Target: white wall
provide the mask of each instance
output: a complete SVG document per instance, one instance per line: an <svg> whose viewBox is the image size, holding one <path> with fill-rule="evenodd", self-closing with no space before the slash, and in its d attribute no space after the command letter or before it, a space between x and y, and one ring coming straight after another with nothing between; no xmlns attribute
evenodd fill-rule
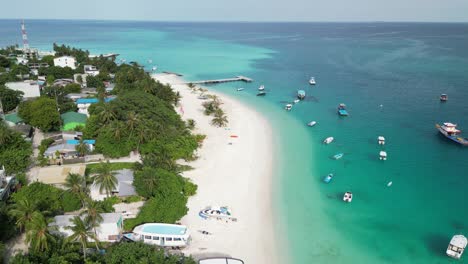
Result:
<svg viewBox="0 0 468 264"><path fill-rule="evenodd" d="M54 61L54 66L63 67L69 67L75 70L76 68L76 61L74 57L66 56L61 56L63 57L55 58Z"/></svg>

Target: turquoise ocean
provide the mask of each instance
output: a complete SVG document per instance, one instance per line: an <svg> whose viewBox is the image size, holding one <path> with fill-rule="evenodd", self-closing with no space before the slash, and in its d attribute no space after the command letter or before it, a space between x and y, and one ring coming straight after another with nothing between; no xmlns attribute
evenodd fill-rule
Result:
<svg viewBox="0 0 468 264"><path fill-rule="evenodd" d="M270 121L274 132L275 158L273 200L276 237L281 254L287 255L290 263L468 263L468 255L458 262L445 257L446 246L454 234L468 234L468 150L444 139L435 129L435 123L449 121L468 131L468 24L432 23L207 23L29 20L26 24L31 46L51 51L53 41L87 49L94 53L119 53L121 58L143 64L149 70L156 64L159 71L181 72L187 80L222 78L244 75L255 79L252 84L234 83L210 86L215 90L231 95L263 113ZM20 20L0 20L0 46L21 42ZM283 105L294 100L298 88L307 91L306 100L294 106L291 112L283 111ZM335 111L339 102L347 105L350 116L341 119ZM341 201L344 191L352 191L355 197L350 205ZM256 88L263 83L268 91L267 97L255 97ZM377 156L382 148L388 152L388 161L380 161ZM329 173L335 173L331 184L324 184L321 179ZM387 144L383 147L376 144L379 135L386 136ZM450 95L446 104L438 101L441 92ZM321 143L329 135L336 140L328 146ZM309 76L316 76L317 86L308 85ZM339 152L345 153L342 159L334 160L330 157ZM312 129L306 123L313 120L319 123ZM237 92L237 87L245 87L245 91ZM386 187L391 180L394 185Z"/></svg>

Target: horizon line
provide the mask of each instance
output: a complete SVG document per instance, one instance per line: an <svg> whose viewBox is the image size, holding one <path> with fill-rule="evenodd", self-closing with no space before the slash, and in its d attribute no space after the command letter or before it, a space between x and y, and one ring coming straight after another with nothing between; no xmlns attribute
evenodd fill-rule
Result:
<svg viewBox="0 0 468 264"><path fill-rule="evenodd" d="M468 23L468 21L436 21L400 20L362 20L358 21L338 20L312 20L308 21L304 20L280 20L276 21L270 20L259 21L245 20L159 20L119 19L105 19L83 18L0 18L0 20L45 20L68 21L88 21L111 22L162 22L185 23L443 23L464 24Z"/></svg>

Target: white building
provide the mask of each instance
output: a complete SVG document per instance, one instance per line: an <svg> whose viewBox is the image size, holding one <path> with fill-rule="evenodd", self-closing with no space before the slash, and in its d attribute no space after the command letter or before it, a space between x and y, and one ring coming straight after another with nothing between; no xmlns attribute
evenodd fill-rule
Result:
<svg viewBox="0 0 468 264"><path fill-rule="evenodd" d="M133 175L133 171L128 169L118 170L116 176L117 180L117 184L116 189L112 191L112 195L120 197L126 197L131 196L137 194L133 185L134 176ZM94 200L100 201L105 199L107 196L105 191L101 192L100 193L99 186L93 183L90 188L90 197Z"/></svg>
<svg viewBox="0 0 468 264"><path fill-rule="evenodd" d="M35 98L40 96L40 91L39 84L35 81L25 81L23 82L9 82L5 84L6 87L12 90L21 91L24 93L23 98L27 99L31 98Z"/></svg>
<svg viewBox="0 0 468 264"><path fill-rule="evenodd" d="M122 237L123 229L123 218L121 214L117 213L105 213L101 215L103 220L96 229L97 237L100 242L115 242L119 241ZM77 215L59 215L54 217L54 221L48 226L57 226L57 232L67 237L71 236L74 232L72 230L65 228L73 226L72 219ZM81 217L84 218L84 216Z"/></svg>
<svg viewBox="0 0 468 264"><path fill-rule="evenodd" d="M54 66L62 67L69 67L73 69L74 71L76 68L76 61L74 57L68 56L61 56L63 57L54 58Z"/></svg>
<svg viewBox="0 0 468 264"><path fill-rule="evenodd" d="M84 74L90 75L93 76L97 76L99 73L99 71L96 66L90 65L84 65Z"/></svg>
<svg viewBox="0 0 468 264"><path fill-rule="evenodd" d="M10 194L10 192L13 187L13 186L15 183L16 182L14 177L12 176L8 176L7 178L4 166L1 166L0 169L0 200L6 200Z"/></svg>

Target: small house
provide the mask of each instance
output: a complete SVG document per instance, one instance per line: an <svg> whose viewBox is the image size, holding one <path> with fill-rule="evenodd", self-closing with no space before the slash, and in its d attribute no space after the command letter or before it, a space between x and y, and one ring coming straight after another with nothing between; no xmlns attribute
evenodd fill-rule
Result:
<svg viewBox="0 0 468 264"><path fill-rule="evenodd" d="M118 242L122 238L123 230L123 218L121 214L117 213L105 213L101 214L102 220L96 228L96 233L97 239L101 242ZM67 237L71 236L73 234L72 230L71 230L66 227L72 227L73 225L72 219L77 215L58 215L54 217L54 221L48 226L53 226L57 228L57 232ZM79 216L83 218L85 216ZM92 241L92 239L89 240Z"/></svg>
<svg viewBox="0 0 468 264"><path fill-rule="evenodd" d="M63 125L62 130L64 131L68 131L73 130L77 127L80 126L85 127L87 118L86 114L79 113L70 111L61 115L61 117L63 121Z"/></svg>
<svg viewBox="0 0 468 264"><path fill-rule="evenodd" d="M19 82L8 82L4 85L9 89L17 91L20 91L24 93L23 98L27 99L39 97L40 95L40 91L39 84L35 81L23 81Z"/></svg>
<svg viewBox="0 0 468 264"><path fill-rule="evenodd" d="M100 73L96 66L90 65L84 65L84 73L91 76L96 76Z"/></svg>
<svg viewBox="0 0 468 264"><path fill-rule="evenodd" d="M134 176L132 170L126 169L117 171L116 177L117 179L117 184L116 188L112 191L111 195L121 197L126 197L131 196L137 194L133 185ZM105 191L101 192L100 193L99 186L93 183L90 189L90 195L93 200L99 200L97 201L103 200L107 197Z"/></svg>

